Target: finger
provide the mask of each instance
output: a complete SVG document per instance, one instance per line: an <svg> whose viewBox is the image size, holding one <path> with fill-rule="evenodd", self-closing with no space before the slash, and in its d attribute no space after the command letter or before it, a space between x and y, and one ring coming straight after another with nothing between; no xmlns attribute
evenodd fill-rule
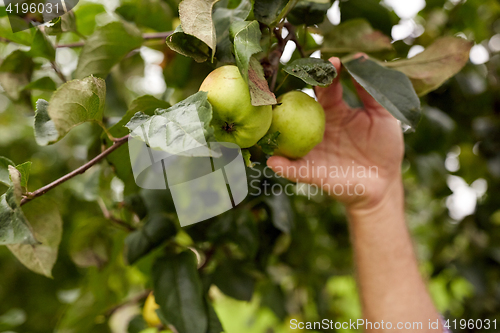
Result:
<svg viewBox="0 0 500 333"><path fill-rule="evenodd" d="M278 176L286 178L292 181L297 181L305 183L310 183L309 172L300 172L303 168L307 168L306 162L302 159L298 160L290 160L284 157L278 156L272 156L267 160L267 164Z"/></svg>
<svg viewBox="0 0 500 333"><path fill-rule="evenodd" d="M315 91L318 101L322 104L324 108L329 108L338 107L339 105L344 104L343 97L343 91L342 86L340 80L340 74L342 65L339 58L335 57L332 57L328 60L333 64L337 71L337 77L333 80L332 84L325 88L317 87Z"/></svg>
<svg viewBox="0 0 500 333"><path fill-rule="evenodd" d="M384 110L384 109L359 83L353 78L351 78L356 90L358 95L366 110ZM354 56L355 60L361 58L368 59L367 55L363 53L359 53Z"/></svg>

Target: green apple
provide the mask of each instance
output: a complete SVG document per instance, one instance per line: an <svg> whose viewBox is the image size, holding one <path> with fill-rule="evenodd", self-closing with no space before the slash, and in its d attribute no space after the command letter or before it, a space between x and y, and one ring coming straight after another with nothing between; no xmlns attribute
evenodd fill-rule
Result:
<svg viewBox="0 0 500 333"><path fill-rule="evenodd" d="M283 95L278 99L279 105L274 108L272 124L269 132L274 133L279 130L280 134L277 140L278 146L274 154L287 157L293 159L297 159L304 156L323 140L325 129L325 115L322 106L310 96L300 91L292 91Z"/></svg>
<svg viewBox="0 0 500 333"><path fill-rule="evenodd" d="M248 85L242 77L237 67L232 65L226 65L218 68L210 73L205 79L200 88L200 91L208 92L208 100L211 104L213 109L213 118L211 123L214 128L215 138L220 142L228 142L237 144L240 148L247 148L256 144L267 132L270 127L272 119L272 106L253 106L251 103Z"/></svg>

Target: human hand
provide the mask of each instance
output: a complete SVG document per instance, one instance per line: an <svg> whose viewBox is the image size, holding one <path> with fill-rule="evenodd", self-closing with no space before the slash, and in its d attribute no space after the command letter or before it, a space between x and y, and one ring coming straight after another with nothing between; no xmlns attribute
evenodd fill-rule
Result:
<svg viewBox="0 0 500 333"><path fill-rule="evenodd" d="M292 160L279 156L274 156L268 159L267 165L279 175L294 181L311 184L315 184L344 204L349 208L358 209L368 209L375 206L382 201L392 186L398 186L401 182L400 168L404 153L404 144L402 130L397 120L354 80L353 81L364 108L351 108L343 99L343 90L339 79L339 75L329 87L316 89L317 100L324 107L326 118L326 127L323 141L303 158L298 160ZM340 74L341 67L340 59L332 57L330 61Z"/></svg>

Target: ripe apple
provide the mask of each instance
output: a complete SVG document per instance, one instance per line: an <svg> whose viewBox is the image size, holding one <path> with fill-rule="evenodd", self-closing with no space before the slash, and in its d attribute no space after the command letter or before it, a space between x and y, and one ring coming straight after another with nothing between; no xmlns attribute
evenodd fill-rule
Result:
<svg viewBox="0 0 500 333"><path fill-rule="evenodd" d="M156 311L159 307L159 306L155 301L155 299L153 293L151 292L147 298L144 305L143 310L143 317L147 324L151 327L157 327L162 324L156 312Z"/></svg>
<svg viewBox="0 0 500 333"><path fill-rule="evenodd" d="M248 85L242 77L237 67L233 65L226 65L218 68L210 73L205 79L200 88L200 91L208 92L208 100L212 106L213 110L213 118L211 123L214 128L215 139L220 142L229 142L237 144L240 148L247 148L256 144L267 132L270 127L272 119L272 106L253 106L251 103Z"/></svg>
<svg viewBox="0 0 500 333"><path fill-rule="evenodd" d="M304 156L323 140L325 129L325 115L322 106L314 99L308 95L300 91L291 91L281 96L278 100L280 104L273 109L273 119L269 133L281 132L277 140L278 146L274 154L287 157L293 159L297 159Z"/></svg>

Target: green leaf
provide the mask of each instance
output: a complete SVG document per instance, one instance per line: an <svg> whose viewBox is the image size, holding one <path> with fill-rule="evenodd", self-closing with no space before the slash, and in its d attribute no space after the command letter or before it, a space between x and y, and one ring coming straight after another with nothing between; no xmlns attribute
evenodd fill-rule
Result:
<svg viewBox="0 0 500 333"><path fill-rule="evenodd" d="M9 245L21 243L35 245L37 242L33 234L29 223L19 205L21 198L15 194L14 188L12 186L7 192L0 197L0 245Z"/></svg>
<svg viewBox="0 0 500 333"><path fill-rule="evenodd" d="M51 91L55 91L57 88L57 86L53 79L49 77L43 77L34 81L33 81L24 87L24 90L32 90L37 89L35 90Z"/></svg>
<svg viewBox="0 0 500 333"><path fill-rule="evenodd" d="M41 197L26 204L23 208L24 213L33 228L34 234L39 243L34 245L28 244L18 244L8 245L9 250L17 257L19 261L32 271L50 278L52 277L52 269L57 259L58 249L62 236L62 220L55 202L45 197Z"/></svg>
<svg viewBox="0 0 500 333"><path fill-rule="evenodd" d="M458 73L465 65L469 58L469 53L473 43L457 37L444 37L437 40L421 53L409 59L383 63L385 67L395 69L403 73L409 77L418 95L423 96L441 86L444 82Z"/></svg>
<svg viewBox="0 0 500 333"><path fill-rule="evenodd" d="M50 61L55 61L55 56L56 54L55 49L51 42L47 39L43 32L39 29L37 29L31 46L30 55L34 57L40 57L48 59Z"/></svg>
<svg viewBox="0 0 500 333"><path fill-rule="evenodd" d="M115 275L111 275L106 268L110 266L117 271L116 265L109 265L97 273L93 273L98 270L87 270L87 276L85 280L98 279L95 283L100 283L104 287L96 291L88 290L97 288L87 282L90 286L84 285L80 292L81 296L75 301L68 306L62 317L57 323L56 331L63 333L85 333L89 332L96 333L110 333L110 329L107 321L96 320L96 318L102 318L102 314L120 301L111 290L108 284L103 284L102 281L107 281L112 278L113 284L117 284L124 283ZM125 273L121 270L118 270L118 273ZM120 286L126 287L126 284Z"/></svg>
<svg viewBox="0 0 500 333"><path fill-rule="evenodd" d="M157 214L150 217L142 228L128 235L125 241L126 247L126 256L128 264L133 264L138 260L163 243L170 238L176 235L177 229L171 216L164 214Z"/></svg>
<svg viewBox="0 0 500 333"><path fill-rule="evenodd" d="M48 115L53 122L59 134L59 139L63 137L74 127L85 122L90 121L101 122L103 116L106 93L105 81L99 78L93 77L88 77L81 80L72 80L62 85L52 96L47 109ZM53 134L49 137L53 139Z"/></svg>
<svg viewBox="0 0 500 333"><path fill-rule="evenodd" d="M216 55L218 62L225 63L234 63L233 48L229 34L229 29L232 23L245 20L251 12L252 6L251 2L248 0L242 0L238 6L234 9L228 8L228 0L221 0L214 5L213 19L216 30L217 44L217 48Z"/></svg>
<svg viewBox="0 0 500 333"><path fill-rule="evenodd" d="M147 27L159 31L170 31L172 28L172 11L166 2L159 0L130 0L125 2L119 7L115 11L127 20L134 22L140 26Z"/></svg>
<svg viewBox="0 0 500 333"><path fill-rule="evenodd" d="M392 46L390 38L386 36L379 31L374 30L366 20L362 19L354 19L334 27L325 34L322 48L322 52L339 54L340 53L350 53L357 52L374 53L388 50L392 50Z"/></svg>
<svg viewBox="0 0 500 333"><path fill-rule="evenodd" d="M283 291L279 285L272 282L273 281L268 281L260 286L259 291L260 296L261 294L261 306L267 307L272 310L277 317L281 320L285 320L287 314L286 303L287 305L286 297Z"/></svg>
<svg viewBox="0 0 500 333"><path fill-rule="evenodd" d="M257 145L261 147L262 151L267 155L273 155L276 148L277 150L278 146L278 142L277 140L281 132L277 131L276 132L267 134L262 138L258 141Z"/></svg>
<svg viewBox="0 0 500 333"><path fill-rule="evenodd" d="M52 20L50 26L46 26L44 32L48 35L52 36L56 36L61 34L65 32L75 32L77 31L75 19L75 16L73 12L69 12L61 17L57 17Z"/></svg>
<svg viewBox="0 0 500 333"><path fill-rule="evenodd" d="M138 314L129 322L127 330L127 333L140 333L144 330L148 328L147 324L141 314ZM157 331L153 332L157 333Z"/></svg>
<svg viewBox="0 0 500 333"><path fill-rule="evenodd" d="M137 113L126 126L131 130L131 136L140 140L148 144L151 148L179 155L213 156L214 152L206 147L208 141L214 141L213 133L213 129L210 125L212 117L212 107L208 101L206 92L198 92L166 110L158 110L156 115L150 117L142 113Z"/></svg>
<svg viewBox="0 0 500 333"><path fill-rule="evenodd" d="M197 38L192 36L185 33L180 24L168 38L167 36L166 45L174 51L179 53L185 56L193 58L197 62L204 62L210 58L210 50L209 46L202 41Z"/></svg>
<svg viewBox="0 0 500 333"><path fill-rule="evenodd" d="M310 26L322 23L324 21L326 14L328 10L331 6L330 0L308 0L304 1L299 1L287 16L287 20L294 25L298 26L304 24Z"/></svg>
<svg viewBox="0 0 500 333"><path fill-rule="evenodd" d="M109 133L113 136L118 138L126 135L130 132L125 126L137 112L142 112L151 117L156 109L164 109L170 107L170 104L164 101L156 99L154 96L146 95L138 98L131 103L128 110L121 120L109 129ZM123 163L123 161L130 161L128 145L124 145L117 149L111 154L107 156L107 161L113 166L117 176L127 184L135 184L135 180L133 176L131 165L130 163ZM102 137L106 142L109 147L112 143L104 132Z"/></svg>
<svg viewBox="0 0 500 333"><path fill-rule="evenodd" d="M386 68L369 59L362 57L350 61L343 64L354 79L379 103L390 112L393 116L411 129L415 129L421 117L420 101L410 81L407 76L400 72Z"/></svg>
<svg viewBox="0 0 500 333"><path fill-rule="evenodd" d="M142 330L138 333L158 333L158 329L153 327L151 328L147 328L143 330ZM162 333L161 331L160 333Z"/></svg>
<svg viewBox="0 0 500 333"><path fill-rule="evenodd" d="M251 301L255 286L255 279L244 270L245 261L225 260L218 266L213 274L213 282L224 294L238 300L247 301Z"/></svg>
<svg viewBox="0 0 500 333"><path fill-rule="evenodd" d="M259 245L259 239L256 220L251 211L247 209L235 209L225 213L217 218L209 227L206 235L214 242L225 241L235 243L248 257L253 258L257 252Z"/></svg>
<svg viewBox="0 0 500 333"><path fill-rule="evenodd" d="M202 292L202 286L197 269L197 262L196 255L189 250L178 254L158 258L153 267L152 273L155 299L164 317L176 328L179 333L205 333L208 326L207 319L207 313Z"/></svg>
<svg viewBox="0 0 500 333"><path fill-rule="evenodd" d="M0 66L0 83L4 89L6 94L13 100L19 100L23 97L22 92L25 86L29 84L34 67L34 63L31 57L25 52L17 49L4 59Z"/></svg>
<svg viewBox="0 0 500 333"><path fill-rule="evenodd" d="M248 75L248 81L251 100L252 105L257 106L268 105L272 105L277 104L276 98L273 92L270 91L269 86L266 80L265 80L263 68L259 61L253 57L250 60Z"/></svg>
<svg viewBox="0 0 500 333"><path fill-rule="evenodd" d="M12 30L9 19L6 15L5 17L0 18L0 36L10 41L23 45L30 46L33 40L33 36L30 30L25 30L16 32L15 34ZM11 19L16 20L23 20L18 17L13 15L12 14Z"/></svg>
<svg viewBox="0 0 500 333"><path fill-rule="evenodd" d="M97 28L93 34L88 38L81 52L75 75L76 78L81 79L92 74L99 77L105 78L113 67L115 65L130 52L135 49L140 47L143 41L141 33L134 25L124 22L112 22L104 26Z"/></svg>
<svg viewBox="0 0 500 333"><path fill-rule="evenodd" d="M24 189L26 189L28 185L29 177L31 169L32 164L33 163L28 161L22 164L15 166L15 168L20 174L20 186Z"/></svg>
<svg viewBox="0 0 500 333"><path fill-rule="evenodd" d="M151 117L156 109L166 109L170 107L170 105L167 101L160 100L150 95L144 95L132 101L126 113L121 120L109 129L109 131L113 136L118 137L122 137L128 134L129 130L125 127L137 112L141 112Z"/></svg>
<svg viewBox="0 0 500 333"><path fill-rule="evenodd" d="M96 267L100 269L106 265L111 258L113 245L113 240L110 236L111 231L109 227L110 221L102 217L94 217L96 218L85 219L84 223L80 222L73 231L69 240L69 253L74 263L80 267Z"/></svg>
<svg viewBox="0 0 500 333"><path fill-rule="evenodd" d="M248 83L249 79L248 73L250 60L253 55L262 51L260 44L261 34L258 21L237 21L230 25L230 33L231 37L234 41L234 52L236 63L244 80Z"/></svg>
<svg viewBox="0 0 500 333"><path fill-rule="evenodd" d="M281 12L288 2L288 0L255 0L254 7L254 15L257 20L267 25L270 25L275 22L280 15Z"/></svg>
<svg viewBox="0 0 500 333"><path fill-rule="evenodd" d="M39 99L36 104L36 108L34 122L35 141L41 146L45 146L49 144L57 141L59 137L59 133L54 123L51 119L48 114L48 109L49 103L43 99Z"/></svg>
<svg viewBox="0 0 500 333"><path fill-rule="evenodd" d="M118 66L116 67L114 72L116 80L126 80L133 76L143 77L145 73L145 63L143 58L140 52L133 52L133 54L130 54L122 60L120 62Z"/></svg>
<svg viewBox="0 0 500 333"><path fill-rule="evenodd" d="M179 16L184 33L195 37L204 42L209 47L212 49L212 59L215 54L216 48L216 32L214 24L212 20L212 11L214 4L219 0L183 0L179 5Z"/></svg>
<svg viewBox="0 0 500 333"><path fill-rule="evenodd" d="M242 149L242 155L244 159L246 167L253 168L255 165L256 164L251 161L251 154L249 150L247 149Z"/></svg>
<svg viewBox="0 0 500 333"><path fill-rule="evenodd" d="M319 86L324 87L330 85L335 77L337 76L337 72L334 66L328 61L322 59L312 58L302 58L289 63L284 67L284 71L303 80L305 82L313 86Z"/></svg>
<svg viewBox="0 0 500 333"><path fill-rule="evenodd" d="M12 185L13 192L17 202L20 202L24 192L28 192L23 189L22 182L22 178L21 173L16 167L12 166L8 166L9 174Z"/></svg>
<svg viewBox="0 0 500 333"><path fill-rule="evenodd" d="M104 5L96 3L80 2L78 6L74 11L76 19L76 23L77 31L84 35L90 35L94 32L96 24L95 16L106 11Z"/></svg>
<svg viewBox="0 0 500 333"><path fill-rule="evenodd" d="M4 157L0 156L0 183L2 183L7 186L12 186L12 183L10 179L9 172L9 166L15 166L15 164L10 160Z"/></svg>
<svg viewBox="0 0 500 333"><path fill-rule="evenodd" d="M206 333L222 333L225 331L224 330L216 312L215 311L212 304L211 303L208 299L209 298L205 298L206 307L207 309L208 323L208 327Z"/></svg>
<svg viewBox="0 0 500 333"><path fill-rule="evenodd" d="M290 199L283 191L279 194L265 197L264 201L270 209L272 222L275 227L285 233L289 234L291 231L293 226L294 216L291 204Z"/></svg>
<svg viewBox="0 0 500 333"><path fill-rule="evenodd" d="M391 34L393 23L389 10L385 7L381 5L379 0L350 0L348 1L341 1L340 4L341 17L342 23L361 18L366 20L376 29L381 31L386 35L391 37Z"/></svg>

